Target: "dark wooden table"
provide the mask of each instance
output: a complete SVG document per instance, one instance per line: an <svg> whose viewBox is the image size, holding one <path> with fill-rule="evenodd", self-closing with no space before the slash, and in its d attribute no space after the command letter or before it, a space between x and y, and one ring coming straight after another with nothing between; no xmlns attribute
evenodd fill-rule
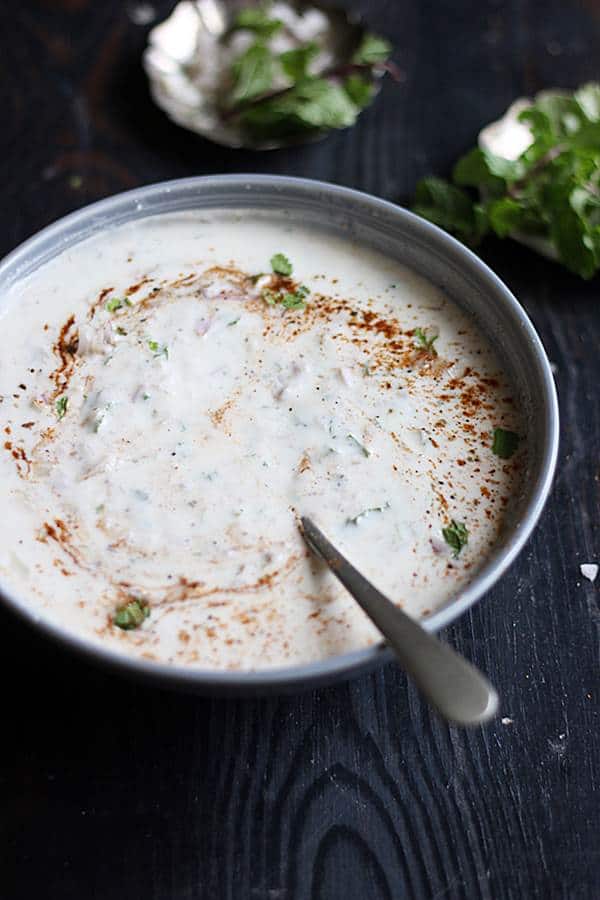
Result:
<svg viewBox="0 0 600 900"><path fill-rule="evenodd" d="M504 698L499 719L471 733L448 727L432 716L394 666L340 686L295 697L245 701L199 699L138 687L59 652L2 610L0 781L0 900L372 900L395 898L489 898L495 900L600 898L598 642L598 588L580 577L579 563L600 561L599 504L599 446L600 327L599 282L585 284L516 246L490 243L483 254L526 306L555 364L563 418L562 449L556 485L540 526L515 566L486 600L448 631L446 637L492 676ZM3 216L0 251L7 251L50 221L89 202L132 186L195 173L261 171L320 177L406 203L420 174L447 171L484 123L502 112L514 96L554 85L571 87L600 75L600 2L551 0L411 0L356 3L377 29L392 37L403 77L399 86L387 83L377 103L350 133L338 133L318 145L261 155L218 149L174 127L151 105L139 62L147 28L133 22L141 4L109 0L2 0L0 7L0 156ZM168 13L172 2L152 2L158 16Z"/></svg>

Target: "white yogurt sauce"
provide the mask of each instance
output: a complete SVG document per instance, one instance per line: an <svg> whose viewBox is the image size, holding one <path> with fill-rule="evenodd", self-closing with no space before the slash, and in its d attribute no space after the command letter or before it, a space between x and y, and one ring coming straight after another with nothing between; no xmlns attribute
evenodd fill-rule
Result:
<svg viewBox="0 0 600 900"><path fill-rule="evenodd" d="M508 460L492 453L494 428L523 433L512 390L489 346L470 320L436 288L400 265L353 243L248 212L160 216L110 230L65 252L11 288L2 305L3 356L0 371L0 506L0 577L4 585L27 598L39 615L89 639L139 657L212 668L257 668L315 660L377 642L377 632L323 566L309 556L297 529L297 515L309 514L367 577L415 617L427 614L466 585L495 542L524 461L524 445ZM148 617L131 631L117 627L118 612L135 598ZM452 521L466 525L469 540L456 557L442 534ZM266 276L274 253L285 253L295 268L290 279ZM280 300L303 284L310 290L304 308L287 309Z"/></svg>

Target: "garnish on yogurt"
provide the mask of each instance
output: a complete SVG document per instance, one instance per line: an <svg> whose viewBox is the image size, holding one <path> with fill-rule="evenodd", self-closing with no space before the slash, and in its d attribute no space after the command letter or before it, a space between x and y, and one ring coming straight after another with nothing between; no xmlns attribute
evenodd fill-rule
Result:
<svg viewBox="0 0 600 900"><path fill-rule="evenodd" d="M348 517L346 520L346 524L359 525L361 521L372 513L376 512L381 513L390 508L390 504L391 503L387 502L382 506L371 507L364 510L357 515L353 517Z"/></svg>
<svg viewBox="0 0 600 900"><path fill-rule="evenodd" d="M108 313L114 313L123 308L127 306L129 307L132 306L131 301L127 298L112 297L106 302L105 307Z"/></svg>
<svg viewBox="0 0 600 900"><path fill-rule="evenodd" d="M123 630L131 630L139 628L150 615L150 608L147 602L140 598L133 598L131 601L116 608L113 620L114 625Z"/></svg>
<svg viewBox="0 0 600 900"><path fill-rule="evenodd" d="M167 344L161 344L155 340L148 340L148 347L153 354L155 358L162 357L168 360L169 353Z"/></svg>
<svg viewBox="0 0 600 900"><path fill-rule="evenodd" d="M492 447L492 452L497 456L503 459L508 459L513 456L518 448L519 442L519 435L514 432L500 428L495 428L494 433Z"/></svg>
<svg viewBox="0 0 600 900"><path fill-rule="evenodd" d="M274 306L280 304L286 309L295 310L304 309L306 297L310 294L310 290L306 285L294 283L291 278L293 266L290 260L282 253L277 253L272 256L270 261L272 272L272 276L259 275L254 278L255 283L264 278L269 278L268 284L261 291L262 298L269 305Z"/></svg>
<svg viewBox="0 0 600 900"><path fill-rule="evenodd" d="M424 350L432 356L437 356L437 349L433 346L439 335L431 330L418 327L414 330L414 337L418 348Z"/></svg>
<svg viewBox="0 0 600 900"><path fill-rule="evenodd" d="M57 417L60 420L65 416L68 408L68 398L65 394L56 400L55 405L55 409Z"/></svg>
<svg viewBox="0 0 600 900"><path fill-rule="evenodd" d="M469 532L464 523L458 522L453 519L448 526L442 529L442 534L446 542L452 549L454 558L458 558L463 547L467 545Z"/></svg>

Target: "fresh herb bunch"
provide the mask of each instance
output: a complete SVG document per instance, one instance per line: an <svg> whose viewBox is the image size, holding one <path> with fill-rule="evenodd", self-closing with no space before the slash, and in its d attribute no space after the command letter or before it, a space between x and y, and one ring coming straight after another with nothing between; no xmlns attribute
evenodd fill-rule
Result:
<svg viewBox="0 0 600 900"><path fill-rule="evenodd" d="M369 105L374 96L376 79L387 71L396 71L388 60L392 47L385 39L370 33L365 33L351 58L334 68L319 71L313 64L322 49L315 41L303 43L284 52L273 50L272 40L284 27L284 22L270 15L269 5L246 8L239 11L225 37L226 42L233 33L240 31L252 32L254 39L252 44L233 60L230 71L230 81L221 100L221 113L224 121L234 120L255 139L268 140L306 133L348 127L354 124L361 110Z"/></svg>
<svg viewBox="0 0 600 900"><path fill-rule="evenodd" d="M584 279L590 279L600 268L600 83L588 83L572 94L549 92L542 95L517 117L531 130L532 142L516 160L505 159L479 147L473 149L458 161L454 168L451 183L435 177L424 178L417 186L414 211L450 232L467 244L476 245L490 232L502 237L533 237L545 239L551 246L561 263Z"/></svg>

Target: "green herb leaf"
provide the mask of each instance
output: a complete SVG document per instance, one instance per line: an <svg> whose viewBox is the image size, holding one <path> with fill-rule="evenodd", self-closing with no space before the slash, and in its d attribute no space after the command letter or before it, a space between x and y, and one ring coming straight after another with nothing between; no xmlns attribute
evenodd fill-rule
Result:
<svg viewBox="0 0 600 900"><path fill-rule="evenodd" d="M308 74L308 67L313 58L319 53L319 47L316 43L312 42L280 54L279 60L285 73L294 83Z"/></svg>
<svg viewBox="0 0 600 900"><path fill-rule="evenodd" d="M302 309L306 306L304 301L310 292L306 286L301 285L293 292L285 292L282 297L281 300L283 306L288 309Z"/></svg>
<svg viewBox="0 0 600 900"><path fill-rule="evenodd" d="M548 242L564 266L585 279L593 277L600 269L600 83L589 83L570 95L563 92L546 92L518 117L531 130L532 142L517 160L504 159L477 147L457 162L453 172L454 185L431 177L418 184L414 207L415 211L454 234L466 243L474 244L490 230L501 238L531 236Z"/></svg>
<svg viewBox="0 0 600 900"><path fill-rule="evenodd" d="M464 524L452 519L450 525L442 529L442 533L445 541L454 551L453 555L457 559L462 549L468 542L468 530Z"/></svg>
<svg viewBox="0 0 600 900"><path fill-rule="evenodd" d="M453 171L453 179L456 184L461 186L484 187L496 193L504 191L507 183L515 182L524 174L525 166L518 160L514 161L504 159L477 147L461 158L456 164Z"/></svg>
<svg viewBox="0 0 600 900"><path fill-rule="evenodd" d="M486 230L477 220L475 204L466 192L443 180L435 177L427 177L417 184L415 200L413 210L418 214L460 238L463 242L475 245Z"/></svg>
<svg viewBox="0 0 600 900"><path fill-rule="evenodd" d="M343 83L344 89L354 104L361 109L365 107L371 102L374 92L374 87L372 82L363 76L356 74L352 74L347 77Z"/></svg>
<svg viewBox="0 0 600 900"><path fill-rule="evenodd" d="M385 39L375 34L366 32L352 58L352 62L358 65L372 65L386 61L389 57L392 51L392 45Z"/></svg>
<svg viewBox="0 0 600 900"><path fill-rule="evenodd" d="M272 86L275 70L274 57L270 50L261 43L256 43L251 46L235 60L232 66L232 72L234 79L234 86L232 94L233 104L241 104L246 103L269 91Z"/></svg>
<svg viewBox="0 0 600 900"><path fill-rule="evenodd" d="M56 400L55 405L56 414L58 419L61 420L65 415L67 411L68 405L68 398L65 394Z"/></svg>
<svg viewBox="0 0 600 900"><path fill-rule="evenodd" d="M519 444L519 436L514 432L497 427L494 431L492 450L494 454L503 459L509 459L516 451Z"/></svg>
<svg viewBox="0 0 600 900"><path fill-rule="evenodd" d="M414 336L417 342L417 347L425 350L432 355L437 356L437 351L434 346L435 341L438 339L438 335L428 335L426 331L419 327L414 330Z"/></svg>
<svg viewBox="0 0 600 900"><path fill-rule="evenodd" d="M258 7L251 7L241 9L236 16L229 30L229 34L238 30L249 30L264 38L268 38L280 30L283 24L281 20L270 17L265 9Z"/></svg>
<svg viewBox="0 0 600 900"><path fill-rule="evenodd" d="M344 128L354 124L359 111L342 86L322 78L311 77L302 79L288 91L259 102L240 113L239 122L256 137L283 137L307 130L314 130Z"/></svg>
<svg viewBox="0 0 600 900"><path fill-rule="evenodd" d="M293 270L292 264L284 254L280 253L276 253L272 257L270 261L273 272L284 276L288 276L292 274Z"/></svg>
<svg viewBox="0 0 600 900"><path fill-rule="evenodd" d="M105 306L106 310L110 313L114 313L115 312L123 307L123 301L119 298L115 297L108 300Z"/></svg>
<svg viewBox="0 0 600 900"><path fill-rule="evenodd" d="M164 356L167 360L169 355L168 348L166 344L161 344L154 340L148 340L148 346L151 352L154 354L155 358L157 357Z"/></svg>
<svg viewBox="0 0 600 900"><path fill-rule="evenodd" d="M310 291L308 287L304 285L299 285L294 292L288 291L279 292L266 287L262 292L263 299L270 305L274 305L281 303L286 309L301 309L305 307L305 298L309 295Z"/></svg>
<svg viewBox="0 0 600 900"><path fill-rule="evenodd" d="M123 630L130 630L138 628L142 625L145 619L149 617L150 613L150 608L147 602L140 598L134 598L126 604L120 606L116 609L113 621L115 625Z"/></svg>
<svg viewBox="0 0 600 900"><path fill-rule="evenodd" d="M241 317L239 315L238 317L232 320L227 323L228 327L234 326L235 325L239 322Z"/></svg>

